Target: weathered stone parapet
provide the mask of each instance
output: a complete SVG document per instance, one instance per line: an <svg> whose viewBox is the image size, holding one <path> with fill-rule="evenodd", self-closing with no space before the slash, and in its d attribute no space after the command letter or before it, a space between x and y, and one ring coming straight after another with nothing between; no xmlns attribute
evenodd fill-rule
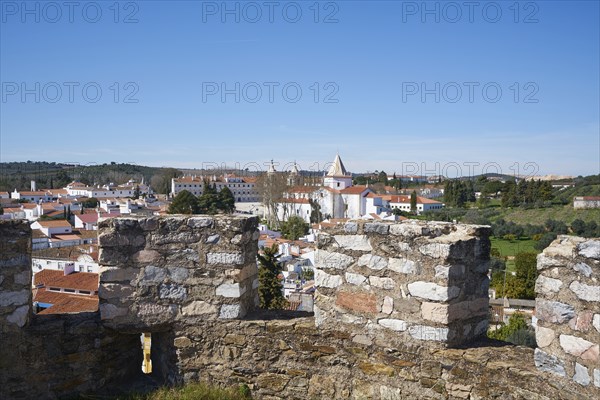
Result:
<svg viewBox="0 0 600 400"><path fill-rule="evenodd" d="M27 323L31 314L32 281L31 264L31 230L27 221L10 221L0 221L0 332L17 331Z"/></svg>
<svg viewBox="0 0 600 400"><path fill-rule="evenodd" d="M548 374L537 371L532 362L533 349L508 345L498 347L484 339L465 349L432 349L427 346L400 343L396 346L389 342L374 344L365 336L353 336L340 325L335 329L315 328L312 318L276 319L266 313L253 315L247 320L207 321L202 329L179 331L175 333L175 343L179 356L183 382L206 380L230 386L244 383L250 387L254 398L275 400L280 399L375 399L379 400L400 399L414 400L427 399L535 399L540 400L593 398L593 388L580 386L572 382L558 382L554 379L541 379Z"/></svg>
<svg viewBox="0 0 600 400"><path fill-rule="evenodd" d="M453 346L465 343L485 333L488 325L488 301L489 227L435 222L405 221L401 223L352 221L326 230L319 235L315 261L317 269L315 276L317 291L315 302L315 316L317 325L326 328L335 327L342 321L360 341L401 342L416 340Z"/></svg>
<svg viewBox="0 0 600 400"><path fill-rule="evenodd" d="M112 218L99 221L100 313L106 326L123 330L149 331L161 329L175 323L192 324L201 320L223 318L241 318L255 307L257 291L253 285L257 277L256 253L258 236L256 218L232 216L169 216L146 218Z"/></svg>
<svg viewBox="0 0 600 400"><path fill-rule="evenodd" d="M536 310L537 322L536 333L537 347L534 358L536 366L541 370L553 373L573 380L583 386L600 387L600 370L600 239L587 239L563 235L558 238L538 256L537 267L539 274L536 283Z"/></svg>

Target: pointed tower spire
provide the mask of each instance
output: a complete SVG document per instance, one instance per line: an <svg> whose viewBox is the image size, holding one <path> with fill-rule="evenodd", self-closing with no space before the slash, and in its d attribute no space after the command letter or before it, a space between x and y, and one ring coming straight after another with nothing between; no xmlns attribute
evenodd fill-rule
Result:
<svg viewBox="0 0 600 400"><path fill-rule="evenodd" d="M333 163L329 169L327 176L348 176L348 174L342 161L339 155L340 154L337 154Z"/></svg>

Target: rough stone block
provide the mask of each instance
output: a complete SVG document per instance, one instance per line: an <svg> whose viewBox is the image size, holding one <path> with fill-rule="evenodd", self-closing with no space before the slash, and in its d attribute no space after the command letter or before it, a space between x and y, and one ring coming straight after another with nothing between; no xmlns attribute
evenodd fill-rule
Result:
<svg viewBox="0 0 600 400"><path fill-rule="evenodd" d="M584 263L577 263L573 265L573 269L586 277L590 277L592 273L592 269L591 268L588 264Z"/></svg>
<svg viewBox="0 0 600 400"><path fill-rule="evenodd" d="M335 288L339 286L343 283L342 277L339 275L331 275L318 269L315 272L315 285L318 287Z"/></svg>
<svg viewBox="0 0 600 400"><path fill-rule="evenodd" d="M549 354L539 349L535 349L534 354L534 362L537 368L542 371L549 372L565 377L566 373L563 361L557 357Z"/></svg>
<svg viewBox="0 0 600 400"><path fill-rule="evenodd" d="M536 281L535 286L535 291L538 293L558 293L562 285L562 281L558 279L550 278L543 275L539 275Z"/></svg>
<svg viewBox="0 0 600 400"><path fill-rule="evenodd" d="M576 295L580 299L585 301L594 302L600 302L600 286L589 285L582 283L578 281L573 281L569 287Z"/></svg>
<svg viewBox="0 0 600 400"><path fill-rule="evenodd" d="M174 284L162 284L159 289L159 298L163 299L174 300L179 302L184 301L187 297L187 291L185 287L180 285Z"/></svg>
<svg viewBox="0 0 600 400"><path fill-rule="evenodd" d="M407 274L419 274L420 270L419 265L415 262L411 260L404 258L390 258L389 261L388 268L393 271L400 273Z"/></svg>
<svg viewBox="0 0 600 400"><path fill-rule="evenodd" d="M387 235L389 231L389 226L388 224L380 223L366 223L364 226L364 231L367 233L375 233L385 235Z"/></svg>
<svg viewBox="0 0 600 400"><path fill-rule="evenodd" d="M231 305L226 304L221 306L219 317L221 319L230 319L241 318L243 317L245 313L244 313L242 308L239 304Z"/></svg>
<svg viewBox="0 0 600 400"><path fill-rule="evenodd" d="M594 369L594 384L596 387L600 387L600 369Z"/></svg>
<svg viewBox="0 0 600 400"><path fill-rule="evenodd" d="M344 231L348 233L357 233L358 231L358 224L359 223L350 221L351 222L347 222L344 226Z"/></svg>
<svg viewBox="0 0 600 400"><path fill-rule="evenodd" d="M586 367L578 363L575 363L575 373L573 377L573 380L577 383L583 386L588 386L590 383L590 378L588 370Z"/></svg>
<svg viewBox="0 0 600 400"><path fill-rule="evenodd" d="M354 259L350 256L339 253L335 253L326 251L317 248L315 256L315 262L318 268L323 269L345 269L354 263Z"/></svg>
<svg viewBox="0 0 600 400"><path fill-rule="evenodd" d="M185 316L193 316L209 314L215 314L218 310L217 306L211 304L203 301L194 301L189 304L183 307L182 308L182 314Z"/></svg>
<svg viewBox="0 0 600 400"><path fill-rule="evenodd" d="M415 325L408 328L408 331L411 337L415 339L429 341L435 341L444 342L448 341L449 332L448 328L435 327L420 325Z"/></svg>
<svg viewBox="0 0 600 400"><path fill-rule="evenodd" d="M381 312L385 314L390 314L393 312L394 302L393 298L391 297L385 296L384 299Z"/></svg>
<svg viewBox="0 0 600 400"><path fill-rule="evenodd" d="M567 335L560 335L559 340L561 346L565 352L571 354L575 356L580 356L595 344L586 340L575 336Z"/></svg>
<svg viewBox="0 0 600 400"><path fill-rule="evenodd" d="M600 314L594 314L593 321L593 325L596 330L600 333Z"/></svg>
<svg viewBox="0 0 600 400"><path fill-rule="evenodd" d="M27 304L31 295L31 290L20 290L22 291L0 292L0 306L4 307L12 305L18 306Z"/></svg>
<svg viewBox="0 0 600 400"><path fill-rule="evenodd" d="M338 245L344 249L362 251L372 251L373 249L366 235L335 235L334 238Z"/></svg>
<svg viewBox="0 0 600 400"><path fill-rule="evenodd" d="M376 255L366 254L358 258L358 266L366 266L373 270L381 270L387 267L388 263L387 259Z"/></svg>
<svg viewBox="0 0 600 400"><path fill-rule="evenodd" d="M209 217L191 217L187 220L187 224L189 227L196 228L202 228L211 227L213 223L213 219Z"/></svg>
<svg viewBox="0 0 600 400"><path fill-rule="evenodd" d="M340 291L337 295L335 304L341 307L351 310L360 312L373 313L377 313L377 299L375 295L370 293L356 293Z"/></svg>
<svg viewBox="0 0 600 400"><path fill-rule="evenodd" d="M402 236L408 239L412 239L419 236L422 236L423 232L423 228L421 225L409 223L404 223L400 224L394 224L390 226L390 233L393 235Z"/></svg>
<svg viewBox="0 0 600 400"><path fill-rule="evenodd" d="M30 308L28 304L23 306L19 307L11 314L6 317L7 322L14 324L21 328L26 324L29 314Z"/></svg>
<svg viewBox="0 0 600 400"><path fill-rule="evenodd" d="M245 293L245 289L242 289L239 283L226 283L219 285L216 289L216 295L225 297L234 298L239 298Z"/></svg>
<svg viewBox="0 0 600 400"><path fill-rule="evenodd" d="M211 265L219 264L228 265L239 265L244 264L244 255L241 253L208 253L206 256L207 263Z"/></svg>
<svg viewBox="0 0 600 400"><path fill-rule="evenodd" d="M538 348L543 348L548 346L554 341L555 337L555 331L549 328L542 327L538 325L536 328L536 340Z"/></svg>
<svg viewBox="0 0 600 400"><path fill-rule="evenodd" d="M369 276L369 282L371 286L379 288L386 290L393 290L395 287L395 283L393 279L389 278L373 276Z"/></svg>
<svg viewBox="0 0 600 400"><path fill-rule="evenodd" d="M453 286L448 287L429 282L419 281L408 284L408 289L411 295L413 296L436 301L446 302L456 297L460 294L460 288Z"/></svg>
<svg viewBox="0 0 600 400"><path fill-rule="evenodd" d="M401 320L397 319L379 319L378 324L386 328L396 331L404 331L407 329L407 325L406 321Z"/></svg>
<svg viewBox="0 0 600 400"><path fill-rule="evenodd" d="M572 305L554 301L549 301L538 298L536 300L536 314L538 318L544 321L560 324L566 322L575 317L575 311Z"/></svg>
<svg viewBox="0 0 600 400"><path fill-rule="evenodd" d="M353 285L357 285L357 286L365 284L367 277L364 276L360 274L346 272L345 274L345 278L346 282Z"/></svg>
<svg viewBox="0 0 600 400"><path fill-rule="evenodd" d="M543 253L539 254L538 253L537 260L537 265L536 263L537 270L544 270L550 268L556 267L560 267L564 265L564 262L556 259L552 257L550 257Z"/></svg>
<svg viewBox="0 0 600 400"><path fill-rule="evenodd" d="M450 253L450 249L451 245L447 244L439 243L430 243L420 247L419 250L423 255L429 256L435 258L440 258L444 259L448 257Z"/></svg>
<svg viewBox="0 0 600 400"><path fill-rule="evenodd" d="M589 258L594 258L592 259L600 260L600 240L589 240L578 245L579 255Z"/></svg>
<svg viewBox="0 0 600 400"><path fill-rule="evenodd" d="M129 312L128 308L118 307L112 304L106 303L102 303L104 304L100 304L99 309L102 320L111 320L117 317L126 316Z"/></svg>

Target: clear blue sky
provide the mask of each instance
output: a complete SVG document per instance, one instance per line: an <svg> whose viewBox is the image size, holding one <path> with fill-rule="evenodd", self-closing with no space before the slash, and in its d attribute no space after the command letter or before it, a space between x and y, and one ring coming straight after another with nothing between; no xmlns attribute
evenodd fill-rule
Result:
<svg viewBox="0 0 600 400"><path fill-rule="evenodd" d="M471 10L460 2L428 2L429 15L422 2L386 1L354 1L320 2L316 8L313 1L275 2L272 10L263 2L227 2L229 15L220 2L180 1L121 2L117 16L114 2L82 2L72 11L59 0L60 11L41 2L26 2L31 14L19 2L2 1L0 60L2 87L0 161L39 160L82 163L127 162L154 166L199 167L213 163L244 166L253 162L262 166L271 158L282 165L295 160L306 170L332 161L337 150L350 171L422 172L456 174L450 163L458 164L466 176L470 164L478 174L485 163L497 163L504 173L532 173L526 163L535 163L540 174L588 175L600 173L600 31L599 1L578 1L498 2L481 1ZM221 83L232 91L221 100ZM298 86L303 93L294 103ZM87 84L87 98L81 90ZM269 100L269 84L274 96ZM239 102L235 101L237 82ZM257 85L263 97L257 98Z"/></svg>

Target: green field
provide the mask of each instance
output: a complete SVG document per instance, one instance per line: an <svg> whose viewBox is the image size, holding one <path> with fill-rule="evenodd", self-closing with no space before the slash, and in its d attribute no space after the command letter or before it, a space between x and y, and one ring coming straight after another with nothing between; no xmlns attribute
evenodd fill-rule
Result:
<svg viewBox="0 0 600 400"><path fill-rule="evenodd" d="M507 221L511 221L521 225L529 223L533 225L543 225L546 220L550 219L562 221L569 225L576 219L580 219L586 222L595 221L600 221L600 209L579 210L575 210L572 205L559 205L547 208L531 209L522 209L518 208L510 209L502 209L498 208L500 215L496 218L503 218Z"/></svg>
<svg viewBox="0 0 600 400"><path fill-rule="evenodd" d="M528 252L539 253L539 251L534 248L535 241L530 239L519 239L514 241L510 241L502 239L491 237L490 239L492 247L498 249L501 256L509 258L506 263L508 271L515 271L514 256L519 253L524 252Z"/></svg>

